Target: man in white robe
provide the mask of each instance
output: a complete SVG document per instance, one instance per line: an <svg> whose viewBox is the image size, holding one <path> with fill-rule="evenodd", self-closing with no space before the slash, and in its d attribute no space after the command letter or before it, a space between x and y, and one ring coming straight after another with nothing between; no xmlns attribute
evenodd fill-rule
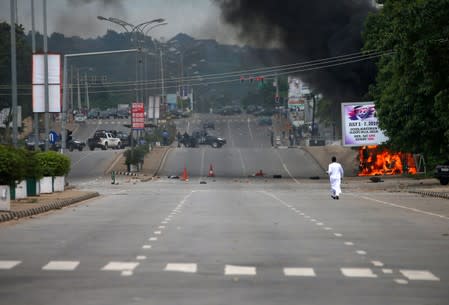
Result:
<svg viewBox="0 0 449 305"><path fill-rule="evenodd" d="M341 188L341 180L344 176L344 172L342 167L340 163L336 162L336 158L334 155L332 158L332 163L329 164L327 172L330 178L331 190L331 197L338 200L341 193L342 193Z"/></svg>

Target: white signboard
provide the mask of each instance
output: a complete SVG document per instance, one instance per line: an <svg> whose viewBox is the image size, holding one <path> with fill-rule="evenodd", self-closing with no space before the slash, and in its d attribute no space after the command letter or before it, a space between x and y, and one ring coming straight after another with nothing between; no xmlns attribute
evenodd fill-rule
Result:
<svg viewBox="0 0 449 305"><path fill-rule="evenodd" d="M48 87L49 93L49 112L54 112L56 113L61 112L61 61L61 56L58 54L48 54ZM33 70L32 74L33 90L33 112L45 112L45 75L44 54L33 54Z"/></svg>
<svg viewBox="0 0 449 305"><path fill-rule="evenodd" d="M147 114L149 119L159 119L160 115L160 96L151 96L149 97L148 106L148 112Z"/></svg>
<svg viewBox="0 0 449 305"><path fill-rule="evenodd" d="M8 117L10 114L10 108L5 108L0 111L0 128L6 128L5 122L8 121ZM21 126L22 128L22 106L17 106L17 121L19 129ZM11 120L9 123L9 127L11 128L13 124L11 118Z"/></svg>
<svg viewBox="0 0 449 305"><path fill-rule="evenodd" d="M341 103L342 125L342 138L343 146L353 147L371 145L378 145L387 141L388 139L380 129L379 130L377 115L374 102L362 102L358 103Z"/></svg>

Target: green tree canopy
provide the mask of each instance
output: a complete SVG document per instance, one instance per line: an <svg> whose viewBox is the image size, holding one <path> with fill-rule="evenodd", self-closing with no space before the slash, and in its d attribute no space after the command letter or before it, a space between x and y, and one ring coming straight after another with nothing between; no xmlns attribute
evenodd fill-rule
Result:
<svg viewBox="0 0 449 305"><path fill-rule="evenodd" d="M449 159L449 4L449 0L386 0L382 9L368 17L363 35L365 43L363 47L367 50L392 51L392 53L382 56L378 63L378 73L375 84L370 88L370 93L375 100L381 127L389 137L391 146L398 150L424 154L431 163Z"/></svg>

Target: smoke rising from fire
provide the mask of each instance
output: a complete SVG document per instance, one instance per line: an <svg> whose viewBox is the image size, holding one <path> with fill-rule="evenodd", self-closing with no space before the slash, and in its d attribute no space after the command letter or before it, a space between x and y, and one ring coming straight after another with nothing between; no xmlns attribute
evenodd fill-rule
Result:
<svg viewBox="0 0 449 305"><path fill-rule="evenodd" d="M277 1L269 0L212 0L220 7L223 20L237 28L241 40L262 47L266 47L275 44L279 45L283 51L283 59L279 62L298 62L331 57L360 51L362 44L361 34L363 27L364 20L368 13L375 10L371 0L290 0ZM305 73L299 75L303 80L309 83L311 87L327 96L339 101L346 101L359 100L367 91L369 83L373 81L375 66L369 62L362 62Z"/></svg>

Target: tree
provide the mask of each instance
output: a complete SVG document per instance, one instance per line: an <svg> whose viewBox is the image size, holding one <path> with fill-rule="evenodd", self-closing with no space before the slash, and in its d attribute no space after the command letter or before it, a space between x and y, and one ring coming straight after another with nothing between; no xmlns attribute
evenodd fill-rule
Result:
<svg viewBox="0 0 449 305"><path fill-rule="evenodd" d="M389 144L396 150L418 153L423 153L431 163L449 159L449 38L449 0L386 0L382 9L367 18L363 35L365 50L393 51L382 56L378 63L378 72L375 84L370 87L370 94L376 103L380 126L390 139Z"/></svg>

